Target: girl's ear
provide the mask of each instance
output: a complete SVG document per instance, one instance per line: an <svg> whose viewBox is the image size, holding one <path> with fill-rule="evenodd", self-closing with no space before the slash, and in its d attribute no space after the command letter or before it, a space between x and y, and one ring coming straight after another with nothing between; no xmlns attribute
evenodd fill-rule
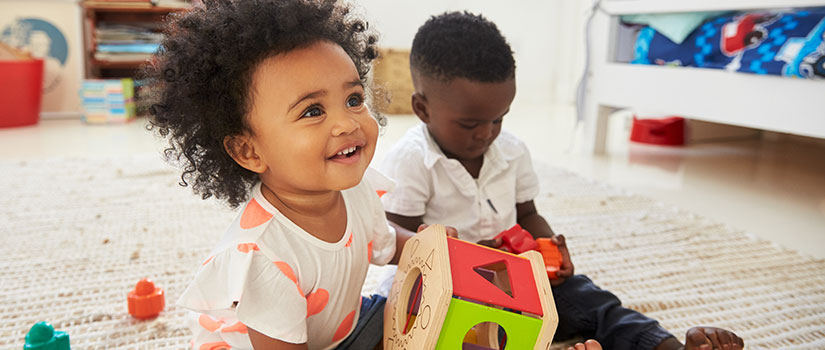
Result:
<svg viewBox="0 0 825 350"><path fill-rule="evenodd" d="M251 135L247 132L243 132L242 134L236 135L229 135L224 138L223 144L226 151L240 166L256 173L263 173L266 169L266 165L256 150L255 144Z"/></svg>
<svg viewBox="0 0 825 350"><path fill-rule="evenodd" d="M411 98L412 109L422 122L427 123L429 122L429 116L428 105L426 97L422 94L418 92L414 92Z"/></svg>

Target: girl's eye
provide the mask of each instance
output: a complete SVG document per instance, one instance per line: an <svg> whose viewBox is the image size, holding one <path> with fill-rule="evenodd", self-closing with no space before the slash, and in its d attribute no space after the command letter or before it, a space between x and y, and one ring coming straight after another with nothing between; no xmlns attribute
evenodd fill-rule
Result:
<svg viewBox="0 0 825 350"><path fill-rule="evenodd" d="M301 118L312 117L318 117L322 115L323 115L323 111L319 106L315 106L313 105L306 109L304 113L301 116Z"/></svg>
<svg viewBox="0 0 825 350"><path fill-rule="evenodd" d="M347 100L347 106L350 108L356 108L362 106L364 101L363 96L360 94L352 94Z"/></svg>

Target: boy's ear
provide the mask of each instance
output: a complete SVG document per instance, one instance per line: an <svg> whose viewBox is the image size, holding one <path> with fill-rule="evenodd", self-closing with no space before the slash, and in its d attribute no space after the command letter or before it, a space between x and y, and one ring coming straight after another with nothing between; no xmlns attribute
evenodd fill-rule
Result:
<svg viewBox="0 0 825 350"><path fill-rule="evenodd" d="M422 122L427 123L429 122L429 113L427 101L426 97L422 94L418 92L414 92L411 98L412 109Z"/></svg>
<svg viewBox="0 0 825 350"><path fill-rule="evenodd" d="M247 131L238 135L229 135L224 138L223 144L226 151L240 166L256 173L263 173L266 169L266 165L265 163L257 152L251 136Z"/></svg>

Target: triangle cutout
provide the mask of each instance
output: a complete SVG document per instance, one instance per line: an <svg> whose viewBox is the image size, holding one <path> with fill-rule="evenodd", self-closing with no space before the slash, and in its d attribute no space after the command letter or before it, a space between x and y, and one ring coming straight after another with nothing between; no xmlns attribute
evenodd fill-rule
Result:
<svg viewBox="0 0 825 350"><path fill-rule="evenodd" d="M480 275L480 276L511 297L513 297L512 286L510 283L510 277L505 260L500 260L495 262L473 267L473 270Z"/></svg>

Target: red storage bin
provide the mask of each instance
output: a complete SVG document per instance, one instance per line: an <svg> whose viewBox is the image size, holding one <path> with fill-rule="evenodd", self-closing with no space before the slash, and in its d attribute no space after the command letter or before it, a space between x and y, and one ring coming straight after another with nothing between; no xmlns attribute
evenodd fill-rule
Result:
<svg viewBox="0 0 825 350"><path fill-rule="evenodd" d="M643 143L663 145L684 145L685 141L685 119L681 117L670 117L662 119L639 119L634 116L631 132L630 140Z"/></svg>
<svg viewBox="0 0 825 350"><path fill-rule="evenodd" d="M44 63L42 59L33 60L0 61L0 127L11 127L37 124L39 120L40 108L42 93L42 86Z"/></svg>

